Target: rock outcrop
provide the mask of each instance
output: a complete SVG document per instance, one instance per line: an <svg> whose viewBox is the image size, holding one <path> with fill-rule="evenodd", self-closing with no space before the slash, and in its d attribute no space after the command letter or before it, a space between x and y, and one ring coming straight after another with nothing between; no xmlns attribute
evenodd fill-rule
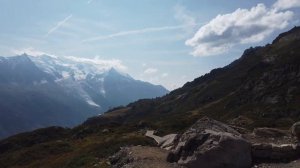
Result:
<svg viewBox="0 0 300 168"><path fill-rule="evenodd" d="M298 145L292 136L286 131L273 128L256 128L253 132L253 136L257 139L261 138L262 136L265 140L265 142L256 142L252 143L252 155L253 161L257 163L266 162L288 162L299 159L300 157L300 148L299 144L300 132L300 122L296 122L291 128L291 133L298 138ZM274 139L273 142L267 142L270 138ZM275 144L275 139L281 141L281 143L276 142L278 143ZM286 141L289 143L284 143L284 141Z"/></svg>
<svg viewBox="0 0 300 168"><path fill-rule="evenodd" d="M192 168L196 168L200 167L207 168L237 168L264 167L264 165L275 165L279 163L285 166L290 166L289 162L297 160L300 155L300 145L293 142L295 142L287 130L283 130L272 128L257 128L251 133L241 134L230 126L218 121L205 117L199 120L182 134L170 134L162 137L154 135L155 131L149 130L144 135L155 140L160 148L156 147L134 146L121 148L121 150L110 158L111 167L115 168L119 167L130 168L137 167L150 168L154 167L167 168L181 167ZM293 131L297 131L296 123L294 124ZM299 165L299 163L291 165ZM280 141L273 141L277 139Z"/></svg>
<svg viewBox="0 0 300 168"><path fill-rule="evenodd" d="M154 135L154 131L152 130L150 130L146 132L145 136L152 138L157 142L158 146L162 147L161 148L169 150L170 149L174 146L174 142L178 135L176 134L169 134L163 137L161 137Z"/></svg>
<svg viewBox="0 0 300 168"><path fill-rule="evenodd" d="M252 144L252 156L254 161L257 162L288 162L294 160L296 160L299 156L299 146L294 144L286 144L278 145L266 143L262 143L258 144Z"/></svg>
<svg viewBox="0 0 300 168"><path fill-rule="evenodd" d="M217 121L207 118L203 118L198 120L194 125L181 135L173 150L170 153L168 157L168 161L172 162L176 162L180 165L192 168L197 168L201 165L202 167L209 168L217 168L221 167L236 168L247 168L251 167L252 160L251 157L251 144L241 137L241 134L236 131L227 125Z"/></svg>

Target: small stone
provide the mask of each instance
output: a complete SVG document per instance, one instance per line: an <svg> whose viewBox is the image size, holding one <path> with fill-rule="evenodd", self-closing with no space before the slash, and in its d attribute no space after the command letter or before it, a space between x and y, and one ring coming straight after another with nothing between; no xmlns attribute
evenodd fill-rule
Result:
<svg viewBox="0 0 300 168"><path fill-rule="evenodd" d="M104 129L103 128L102 133L108 133L109 131L109 129Z"/></svg>

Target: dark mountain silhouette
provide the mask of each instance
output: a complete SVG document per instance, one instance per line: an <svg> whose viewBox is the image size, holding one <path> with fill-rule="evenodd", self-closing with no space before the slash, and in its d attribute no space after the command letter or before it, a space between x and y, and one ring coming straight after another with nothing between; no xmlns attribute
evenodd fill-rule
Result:
<svg viewBox="0 0 300 168"><path fill-rule="evenodd" d="M191 82L186 83L183 87L173 91L163 97L155 99L142 100L129 104L123 111L122 115L117 111L115 116L113 111L108 114L87 120L84 124L99 124L103 119L107 123L109 118L113 122L117 121L123 123L135 122L141 120L164 125L167 128L173 129L176 128L180 129L188 124L192 123L198 118L205 115L224 121L248 127L264 126L281 127L288 126L292 123L300 118L300 92L299 88L300 76L300 58L299 54L300 42L300 28L296 27L291 30L278 36L274 42L263 47L250 48L245 51L241 58L222 68L215 69Z"/></svg>

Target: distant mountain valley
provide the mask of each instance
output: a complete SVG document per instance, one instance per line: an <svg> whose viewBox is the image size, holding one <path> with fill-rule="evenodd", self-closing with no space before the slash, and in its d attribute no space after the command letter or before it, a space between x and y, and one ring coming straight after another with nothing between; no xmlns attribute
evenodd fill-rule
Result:
<svg viewBox="0 0 300 168"><path fill-rule="evenodd" d="M72 127L82 122L89 117L101 114L110 109L119 106L124 106L131 102L139 99L159 97L168 93L168 90L161 86L133 79L132 77L113 68L102 67L96 64L88 62L79 62L69 57L58 57L46 55L34 56L23 54L23 55L8 57L0 57L0 138L26 131L49 126L65 126Z"/></svg>

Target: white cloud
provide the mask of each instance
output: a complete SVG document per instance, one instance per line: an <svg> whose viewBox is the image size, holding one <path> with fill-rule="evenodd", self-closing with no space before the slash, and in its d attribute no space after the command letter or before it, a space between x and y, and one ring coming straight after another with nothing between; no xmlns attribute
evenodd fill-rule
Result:
<svg viewBox="0 0 300 168"><path fill-rule="evenodd" d="M94 65L101 67L101 69L108 69L115 68L123 72L127 70L128 69L127 66L124 65L121 60L117 59L102 59L97 56L94 58L87 58L72 56L57 56L43 51L37 50L32 47L28 47L30 48L18 49L13 49L11 52L16 55L21 55L25 53L31 56L35 56L36 57L44 55L50 56L54 58L60 58L73 61L74 62L89 64Z"/></svg>
<svg viewBox="0 0 300 168"><path fill-rule="evenodd" d="M38 50L36 50L36 49L32 47L27 47L29 48L17 49L12 49L11 52L16 55L21 55L25 53L31 56L33 56L37 57L42 55L46 55L57 58L58 57L52 54L48 53Z"/></svg>
<svg viewBox="0 0 300 168"><path fill-rule="evenodd" d="M89 64L96 65L102 68L106 69L115 68L122 71L126 71L128 68L124 65L123 64L121 60L115 59L108 59L110 60L101 59L98 57L92 59L90 58L86 58L71 56L65 56L64 58L80 63L84 63Z"/></svg>
<svg viewBox="0 0 300 168"><path fill-rule="evenodd" d="M195 18L191 16L184 6L178 4L174 7L175 13L175 18L181 22L189 28L193 28L197 25L196 20Z"/></svg>
<svg viewBox="0 0 300 168"><path fill-rule="evenodd" d="M72 18L73 15L72 14L68 16L61 21L58 22L54 27L49 30L45 36L47 37L48 36L54 32L65 24L66 24L68 20Z"/></svg>
<svg viewBox="0 0 300 168"><path fill-rule="evenodd" d="M287 9L300 7L300 0L277 0L273 6L275 9L279 10L283 10Z"/></svg>
<svg viewBox="0 0 300 168"><path fill-rule="evenodd" d="M206 24L207 23L201 22L202 23L197 23L197 19L196 18L191 11L190 11L184 6L180 4L176 4L174 7L174 13L175 11L174 17L176 20L180 22L180 24L185 25L182 30L184 31L177 34L170 38L181 40L183 40L190 36L194 33L198 26Z"/></svg>
<svg viewBox="0 0 300 168"><path fill-rule="evenodd" d="M263 4L258 4L258 5L249 9L238 9L232 13L221 15L219 15L213 19L207 24L201 27L195 35L190 39L186 41L186 45L190 46L194 48L194 50L191 54L195 56L207 56L220 54L227 51L234 46L238 44L252 43L259 42L263 40L269 35L275 31L285 28L288 26L293 17L293 12L289 11L280 12L274 9L269 9Z"/></svg>
<svg viewBox="0 0 300 168"><path fill-rule="evenodd" d="M73 41L80 42L83 38L94 36L95 30L97 30L97 32L105 32L109 31L110 32L116 30L113 26L108 23L102 22L102 21L84 18L76 17L72 17L72 19L70 19L66 22L59 28L55 30L55 35L58 36L63 39L67 39Z"/></svg>
<svg viewBox="0 0 300 168"><path fill-rule="evenodd" d="M102 40L106 40L116 38L127 36L134 35L149 33L165 31L172 30L185 30L188 32L192 32L190 31L194 30L195 26L200 25L196 23L196 19L189 14L189 10L188 12L185 7L180 5L176 5L174 8L175 14L174 18L181 22L181 24L171 26L151 27L140 29L133 30L121 31L115 33L93 37L82 40L82 42L90 42Z"/></svg>
<svg viewBox="0 0 300 168"><path fill-rule="evenodd" d="M141 29L134 30L124 31L119 32L107 35L99 36L86 39L81 42L91 42L101 40L105 40L120 37L132 35L142 34L146 33L157 32L163 31L172 30L182 29L186 27L186 25L179 25L175 26L171 26L157 27L153 27Z"/></svg>
<svg viewBox="0 0 300 168"><path fill-rule="evenodd" d="M154 68L147 68L144 72L144 74L154 74L158 72L158 70Z"/></svg>

